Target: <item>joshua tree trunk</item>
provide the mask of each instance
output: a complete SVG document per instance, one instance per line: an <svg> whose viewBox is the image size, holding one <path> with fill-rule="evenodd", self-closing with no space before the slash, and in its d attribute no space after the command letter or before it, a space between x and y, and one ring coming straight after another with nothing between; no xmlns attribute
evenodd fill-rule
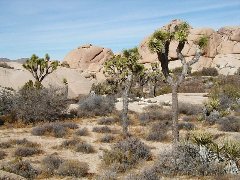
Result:
<svg viewBox="0 0 240 180"><path fill-rule="evenodd" d="M125 86L122 98L123 98L123 103L122 118L122 126L123 134L125 137L128 136L128 123L129 125L128 118L128 107L129 101L128 99L131 86L132 82L132 75L129 75L127 80Z"/></svg>
<svg viewBox="0 0 240 180"><path fill-rule="evenodd" d="M179 85L176 84L172 85L172 114L173 112L172 117L172 130L173 142L173 146L176 147L178 145L179 139L178 121L178 86Z"/></svg>

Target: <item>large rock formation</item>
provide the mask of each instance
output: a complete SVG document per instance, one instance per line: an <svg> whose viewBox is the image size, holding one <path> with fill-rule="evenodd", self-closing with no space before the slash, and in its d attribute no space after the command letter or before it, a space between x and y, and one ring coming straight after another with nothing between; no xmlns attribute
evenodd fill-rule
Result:
<svg viewBox="0 0 240 180"><path fill-rule="evenodd" d="M67 62L70 66L70 68L75 68L79 69L83 71L83 76L87 78L93 77L97 77L98 79L102 79L101 73L100 73L103 67L103 63L109 58L114 54L111 50L111 49L90 45L92 44L88 44L78 47L78 48L71 51L66 55L63 61Z"/></svg>
<svg viewBox="0 0 240 180"><path fill-rule="evenodd" d="M190 33L188 37L188 44L186 44L183 50L183 55L186 56L186 59L191 59L195 54L196 46L193 42L197 40L203 35L209 36L209 41L208 45L205 50L205 55L200 58L199 62L193 65L193 71L199 70L205 67L216 67L221 74L233 74L240 66L240 26L237 27L224 27L216 31L210 28L191 28ZM141 63L146 64L157 61L157 55L150 52L148 48L148 43L149 37L147 37L140 43L139 48L140 55L142 56ZM177 42L172 42L170 45L169 55L170 61L171 59L170 66L172 68L174 68L182 65L181 64L178 59L177 61L177 56L176 52ZM167 26L171 29L182 21L177 20L173 20L171 23L161 28L161 29L165 29Z"/></svg>
<svg viewBox="0 0 240 180"><path fill-rule="evenodd" d="M82 72L80 70L76 69L72 69L63 67L59 67L58 69L46 77L47 78L43 80L43 85L47 87L48 86L50 85L58 87L64 87L63 79L66 79L68 83L68 94L69 98L74 98L79 96L79 94L88 94L94 81L86 78L82 76ZM0 67L0 88L5 87L10 87L16 90L17 90L23 86L26 82L30 80L34 80L30 72L26 70L22 67L22 64L15 62L8 62L6 63L15 69L9 69Z"/></svg>

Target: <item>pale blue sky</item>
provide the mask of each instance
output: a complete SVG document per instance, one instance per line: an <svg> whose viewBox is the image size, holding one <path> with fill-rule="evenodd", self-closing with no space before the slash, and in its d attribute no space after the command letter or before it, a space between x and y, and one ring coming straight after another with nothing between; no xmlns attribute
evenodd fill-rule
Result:
<svg viewBox="0 0 240 180"><path fill-rule="evenodd" d="M210 27L216 29L223 26L232 26L240 25L240 0L144 0L0 0L0 57L15 59L23 57L29 57L34 53L41 56L48 52L52 59L62 60L69 51L83 44L89 43L110 48L115 52L119 52L123 49L137 46L143 38L151 33L156 29L171 21L173 19L181 19L187 21L194 27Z"/></svg>

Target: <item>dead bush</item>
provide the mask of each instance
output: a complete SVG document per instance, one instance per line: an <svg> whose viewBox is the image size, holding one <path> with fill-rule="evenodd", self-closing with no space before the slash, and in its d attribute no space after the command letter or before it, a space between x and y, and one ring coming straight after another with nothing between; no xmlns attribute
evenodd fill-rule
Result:
<svg viewBox="0 0 240 180"><path fill-rule="evenodd" d="M103 161L105 165L109 166L113 166L117 172L124 172L128 169L131 168L141 160L147 160L151 158L151 153L149 147L139 140L139 139L131 137L121 141L115 144L111 149L112 150L106 150L103 155Z"/></svg>
<svg viewBox="0 0 240 180"><path fill-rule="evenodd" d="M40 145L38 143L32 142L28 140L26 138L22 139L13 139L7 142L13 145L20 145L26 147L39 147Z"/></svg>
<svg viewBox="0 0 240 180"><path fill-rule="evenodd" d="M64 160L60 157L56 155L49 155L45 157L41 162L42 168L45 173L52 175L56 174L58 167L59 169L60 164L62 164Z"/></svg>
<svg viewBox="0 0 240 180"><path fill-rule="evenodd" d="M66 160L62 163L61 163L58 169L58 174L60 175L67 176L80 177L84 177L88 174L89 168L88 164L84 162L82 162L75 160Z"/></svg>
<svg viewBox="0 0 240 180"><path fill-rule="evenodd" d="M19 147L15 150L14 155L20 157L25 157L34 155L39 154L42 152L41 150L35 147Z"/></svg>
<svg viewBox="0 0 240 180"><path fill-rule="evenodd" d="M192 104L188 103L180 102L178 106L179 108L179 113L185 114L188 115L196 115L202 112L203 106L199 105Z"/></svg>
<svg viewBox="0 0 240 180"><path fill-rule="evenodd" d="M144 112L140 114L139 115L139 120L142 125L145 125L149 123L149 122L153 122L159 120L157 121L161 120L159 121L168 120L166 121L171 120L172 116L172 114L170 110L166 110L161 107L162 106L155 105L152 105L148 106L144 108Z"/></svg>
<svg viewBox="0 0 240 180"><path fill-rule="evenodd" d="M159 142L164 141L168 139L168 137L167 133L169 129L171 126L171 125L170 121L161 121L163 122L154 123L151 127L147 135L146 140L151 141L157 141Z"/></svg>
<svg viewBox="0 0 240 180"><path fill-rule="evenodd" d="M0 150L0 160L4 159L7 155L4 151Z"/></svg>
<svg viewBox="0 0 240 180"><path fill-rule="evenodd" d="M86 98L79 101L79 107L77 111L78 117L88 117L101 116L105 116L109 114L114 110L115 106L115 102L114 98L106 97L98 95L91 95L87 97Z"/></svg>
<svg viewBox="0 0 240 180"><path fill-rule="evenodd" d="M219 123L219 128L221 131L232 132L240 132L240 118L235 116L226 116L228 117L223 117L219 120L215 122L217 122L218 125Z"/></svg>
<svg viewBox="0 0 240 180"><path fill-rule="evenodd" d="M100 142L107 143L111 143L115 138L113 135L107 134L103 136L100 140Z"/></svg>
<svg viewBox="0 0 240 180"><path fill-rule="evenodd" d="M79 143L74 147L76 147L75 150L76 152L80 152L88 154L93 153L95 153L95 150L93 146L92 145L85 142L81 142Z"/></svg>
<svg viewBox="0 0 240 180"><path fill-rule="evenodd" d="M0 148L5 149L13 147L12 146L11 142L7 141L8 142L4 142L0 143Z"/></svg>
<svg viewBox="0 0 240 180"><path fill-rule="evenodd" d="M78 130L77 130L75 134L79 136L88 136L89 134L89 132L87 128L86 127Z"/></svg>
<svg viewBox="0 0 240 180"><path fill-rule="evenodd" d="M183 122L178 124L178 129L181 130L191 130L195 129L195 125L193 123L187 122Z"/></svg>
<svg viewBox="0 0 240 180"><path fill-rule="evenodd" d="M217 175L221 175L225 173L223 164L221 163L217 163L213 162L203 161L199 153L199 150L197 146L190 144L180 144L177 149L174 153L170 151L166 151L160 155L159 159L156 161L155 165L155 169L158 174L166 176L186 175L199 176L206 176Z"/></svg>
<svg viewBox="0 0 240 180"><path fill-rule="evenodd" d="M68 132L70 129L74 129L78 128L78 125L74 123L64 122L66 123L54 122L52 123L46 123L33 128L32 130L32 134L38 136L48 135L53 136L59 138L66 136Z"/></svg>
<svg viewBox="0 0 240 180"><path fill-rule="evenodd" d="M100 125L109 125L114 124L118 122L118 119L111 117L103 117L99 119L98 119L97 123Z"/></svg>
<svg viewBox="0 0 240 180"><path fill-rule="evenodd" d="M16 174L29 179L33 179L37 177L36 176L40 173L35 169L33 168L31 164L27 161L17 160L13 160L15 161L11 161L6 164L3 168L3 170L8 172Z"/></svg>
<svg viewBox="0 0 240 180"><path fill-rule="evenodd" d="M98 126L100 127L93 127L92 131L94 132L101 133L110 133L113 131L107 126L100 126L102 127Z"/></svg>
<svg viewBox="0 0 240 180"><path fill-rule="evenodd" d="M61 147L66 148L74 149L77 145L77 144L82 143L82 140L77 138L72 139L66 140L62 142Z"/></svg>

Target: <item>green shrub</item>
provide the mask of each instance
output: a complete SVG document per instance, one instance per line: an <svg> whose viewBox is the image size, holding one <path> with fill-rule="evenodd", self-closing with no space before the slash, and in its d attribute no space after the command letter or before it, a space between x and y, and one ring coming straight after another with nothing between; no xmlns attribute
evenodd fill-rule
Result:
<svg viewBox="0 0 240 180"><path fill-rule="evenodd" d="M58 174L60 175L67 176L80 177L84 177L88 174L89 168L88 164L84 162L81 162L77 160L66 160L62 163L61 163L58 169Z"/></svg>
<svg viewBox="0 0 240 180"><path fill-rule="evenodd" d="M151 158L151 155L149 147L148 147L142 142L139 139L131 137L133 138L128 138L117 143L110 149L112 150L106 150L103 155L103 160L104 164L108 166L113 166L114 164L114 168L119 172L124 172L128 169L132 167L136 164L141 160L147 160Z"/></svg>
<svg viewBox="0 0 240 180"><path fill-rule="evenodd" d="M79 107L77 111L78 117L88 117L101 116L105 116L109 114L114 110L115 106L115 102L113 98L100 96L98 95L91 95L84 99L79 101Z"/></svg>
<svg viewBox="0 0 240 180"><path fill-rule="evenodd" d="M205 68L205 66L202 70L202 76L218 76L218 70L215 68L211 68L213 67Z"/></svg>

